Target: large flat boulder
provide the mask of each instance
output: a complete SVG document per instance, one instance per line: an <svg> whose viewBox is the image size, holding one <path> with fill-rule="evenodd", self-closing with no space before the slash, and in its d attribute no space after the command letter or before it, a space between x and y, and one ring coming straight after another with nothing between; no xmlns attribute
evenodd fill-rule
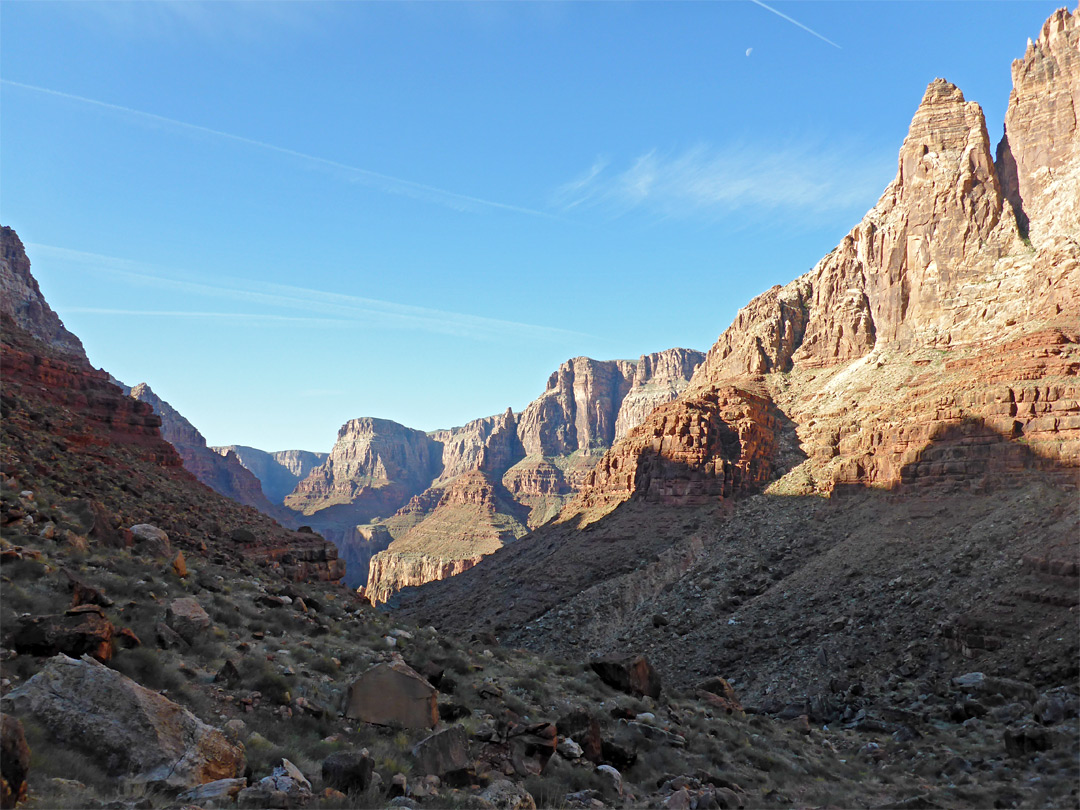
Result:
<svg viewBox="0 0 1080 810"><path fill-rule="evenodd" d="M59 653L75 656L87 654L102 662L110 660L113 653L114 626L106 617L101 607L94 605L81 605L59 615L28 617L21 620L7 642L10 647L20 653L41 656L50 656Z"/></svg>
<svg viewBox="0 0 1080 810"><path fill-rule="evenodd" d="M411 728L432 728L438 724L437 690L422 676L400 660L373 666L349 686L346 704L346 717L373 724Z"/></svg>
<svg viewBox="0 0 1080 810"><path fill-rule="evenodd" d="M192 712L84 655L79 661L62 654L50 659L43 670L0 700L3 710L19 718L32 717L59 741L82 751L99 763L108 774L152 785L187 789L216 780L242 776L246 762L242 749L230 744L222 732L200 721Z"/></svg>

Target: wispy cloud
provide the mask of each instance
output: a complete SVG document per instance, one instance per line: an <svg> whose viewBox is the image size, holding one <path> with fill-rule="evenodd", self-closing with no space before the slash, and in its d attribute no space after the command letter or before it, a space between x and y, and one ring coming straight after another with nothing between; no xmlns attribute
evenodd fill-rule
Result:
<svg viewBox="0 0 1080 810"><path fill-rule="evenodd" d="M791 23L821 40L840 50L841 46L800 22L759 0L750 0L751 2ZM747 55L750 55L748 50Z"/></svg>
<svg viewBox="0 0 1080 810"><path fill-rule="evenodd" d="M404 304L291 285L264 283L239 278L217 277L212 281L196 280L190 273L181 278L161 268L121 258L47 245L27 243L27 250L39 257L76 264L85 269L135 286L155 288L218 300L226 300L286 311L313 313L323 317L284 315L273 312L240 313L175 310L76 308L63 308L64 312L84 312L88 314L175 317L260 321L265 325L408 329L482 340L504 340L510 338L556 342L592 336L576 331Z"/></svg>
<svg viewBox="0 0 1080 810"><path fill-rule="evenodd" d="M261 313L246 313L211 311L161 310L69 306L62 308L65 314L73 313L125 317L147 317L156 319L165 318L177 319L230 321L242 323L246 326L305 326L321 328L331 327L354 328L358 325L355 320L312 317L286 316Z"/></svg>
<svg viewBox="0 0 1080 810"><path fill-rule="evenodd" d="M251 138L123 106L60 91L0 78L0 84L107 110L159 126L163 125L183 131L207 135L297 159L317 168L338 173L348 180L361 183L389 194L409 197L461 211L472 211L482 208L493 209L546 218L557 218L548 212L472 196L342 163Z"/></svg>
<svg viewBox="0 0 1080 810"><path fill-rule="evenodd" d="M615 217L641 208L661 216L694 216L722 214L735 210L757 209L770 212L811 213L843 210L875 200L889 178L893 160L849 147L802 144L797 146L732 145L721 148L698 146L670 156L654 150L634 158L625 168L608 170L608 164L597 162L578 178L554 190L553 203L565 209L583 206L596 207Z"/></svg>

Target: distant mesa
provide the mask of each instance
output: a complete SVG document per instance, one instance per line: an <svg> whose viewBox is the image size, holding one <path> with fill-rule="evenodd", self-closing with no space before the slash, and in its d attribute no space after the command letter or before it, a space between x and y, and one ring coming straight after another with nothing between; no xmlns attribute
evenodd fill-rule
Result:
<svg viewBox="0 0 1080 810"><path fill-rule="evenodd" d="M678 397L706 356L694 350L672 349L628 361L599 361L580 356L565 362L550 376L544 393L518 414L509 409L498 415L477 419L461 427L424 433L385 419L353 419L341 428L336 445L321 465L312 469L283 502L325 536L335 541L350 564L348 584L368 586L366 593L379 602L390 598L403 583L415 585L455 573L556 516L583 484L605 450L648 416L657 407Z"/></svg>
<svg viewBox="0 0 1080 810"><path fill-rule="evenodd" d="M263 492L270 501L276 505L283 505L285 499L311 471L325 462L329 454L302 450L289 450L270 452L242 445L230 445L228 446L214 446L210 449L222 456L235 455L242 465L259 479Z"/></svg>

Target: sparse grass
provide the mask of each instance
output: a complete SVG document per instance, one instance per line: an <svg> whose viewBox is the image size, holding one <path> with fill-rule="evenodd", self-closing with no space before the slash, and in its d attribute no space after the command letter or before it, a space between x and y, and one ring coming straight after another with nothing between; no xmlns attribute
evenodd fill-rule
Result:
<svg viewBox="0 0 1080 810"><path fill-rule="evenodd" d="M44 786L48 780L56 778L75 780L105 795L114 794L117 782L96 762L84 752L57 742L44 726L31 719L24 718L22 722L27 741L31 751L30 773L31 777L31 787Z"/></svg>
<svg viewBox="0 0 1080 810"><path fill-rule="evenodd" d="M260 692L264 698L274 703L283 704L288 702L289 690L289 684L285 677L278 671L272 663L253 655L249 655L240 661L238 668L243 678L243 682L252 690Z"/></svg>
<svg viewBox="0 0 1080 810"><path fill-rule="evenodd" d="M166 659L167 653L147 646L142 646L128 650L118 650L109 664L114 669L130 678L144 687L158 691L163 690L176 690L186 681L172 661Z"/></svg>

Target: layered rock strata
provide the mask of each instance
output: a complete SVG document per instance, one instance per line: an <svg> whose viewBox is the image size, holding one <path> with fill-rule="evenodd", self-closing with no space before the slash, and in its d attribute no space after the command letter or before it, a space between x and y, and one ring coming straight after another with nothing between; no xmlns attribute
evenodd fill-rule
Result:
<svg viewBox="0 0 1080 810"><path fill-rule="evenodd" d="M510 499L502 486L481 470L474 470L457 477L441 490L437 504L422 520L405 531L386 550L372 556L364 594L374 604L385 602L401 588L419 585L458 574L474 565L484 556L525 534L524 510Z"/></svg>
<svg viewBox="0 0 1080 810"><path fill-rule="evenodd" d="M318 515L320 520L311 522L321 526L331 521L339 525L368 523L372 518L391 514L430 485L441 470L439 447L427 434L384 419L360 418L349 421L339 430L338 439L325 462L310 473L285 500L285 505L310 517Z"/></svg>
<svg viewBox="0 0 1080 810"><path fill-rule="evenodd" d="M1005 119L1005 135L998 149L999 167L1004 192L1017 215L1022 234L1040 242L1053 233L1075 233L1080 219L1080 204L1074 191L1080 184L1080 142L1077 138L1077 122L1080 117L1080 29L1075 14L1061 8L1047 20L1035 42L1029 41L1024 57L1012 63L1013 86Z"/></svg>
<svg viewBox="0 0 1080 810"><path fill-rule="evenodd" d="M744 387L727 386L709 390L659 409L603 457L592 474L583 496L585 500L607 498L619 502L632 495L664 504L698 504L732 497L739 493L763 486L771 476L778 440L779 414L767 396Z"/></svg>
<svg viewBox="0 0 1080 810"><path fill-rule="evenodd" d="M1071 177L1078 165L1076 123L1067 113L1080 78L1075 51L1075 15L1056 14L1013 72L1017 82L1008 111L1015 134L994 163L981 109L941 78L929 84L900 151L897 176L863 220L809 274L755 298L720 337L674 410L690 410L701 395L759 374L768 393L794 421L810 457L814 487L830 491L835 485L895 486L1072 462L1078 438L1071 379L1076 373L1080 270L1076 223L1066 215L1078 195L1054 184L1063 204L1023 210L998 175L1007 153L1028 195L1045 194L1049 177ZM600 464L585 503L653 492L628 479L629 460L647 449L640 439L616 446ZM673 416L663 409L652 414L644 431L662 436ZM693 455L695 439L688 433L667 453ZM1020 235L1014 208L1033 224L1030 244ZM1038 413L1013 403L1041 396ZM1001 386L993 390L985 384L987 370ZM694 463L699 469L713 462L708 456ZM1054 160L1054 168L1032 166Z"/></svg>
<svg viewBox="0 0 1080 810"><path fill-rule="evenodd" d="M220 454L210 449L201 433L182 415L167 402L156 395L146 383L139 383L131 388L128 396L150 405L161 418L161 434L179 452L185 467L199 480L217 492L242 504L251 506L285 524L292 522L292 515L284 509L271 503L263 492L260 482L240 461L235 453Z"/></svg>
<svg viewBox="0 0 1080 810"><path fill-rule="evenodd" d="M64 355L68 355L88 363L81 341L66 328L42 296L38 282L30 272L30 262L26 255L23 244L13 229L3 225L0 229L0 312L8 315L19 328Z"/></svg>
<svg viewBox="0 0 1080 810"><path fill-rule="evenodd" d="M299 450L291 450L268 452L252 447L237 445L211 447L210 449L222 456L234 454L241 464L257 478L266 497L276 505L283 505L284 500L311 471L325 462L328 454Z"/></svg>
<svg viewBox="0 0 1080 810"><path fill-rule="evenodd" d="M476 478L454 483L460 476L480 470L500 489L494 506L507 525L535 527L553 518L583 485L605 449L622 433L638 425L652 409L673 399L685 388L705 355L691 350L674 349L643 356L636 363L575 358L565 363L550 377L546 391L518 415L508 408L503 414L474 420L463 426L424 434L384 420L358 419L342 427L337 444L325 462L299 483L284 503L304 513L305 521L339 544L351 562L350 583L363 584L367 564L359 574L355 569L360 562L387 547L369 538L371 521L383 520L389 533L399 539L440 510L432 536L447 537L447 513L454 509L455 498L446 496ZM458 550L441 563L433 551L421 563L409 562L418 573L402 578L415 585L431 572L460 570L460 561L477 555ZM472 548L467 523L459 521L461 549ZM378 571L386 570L391 549L380 557Z"/></svg>
<svg viewBox="0 0 1080 810"><path fill-rule="evenodd" d="M18 326L11 315L0 312L0 370L3 376L0 463L6 475L17 476L24 486L34 489L44 486L76 512L86 515L81 536L68 536L69 543L129 546L136 542L128 527L149 523L166 531L174 550L182 550L189 563L204 557L236 566L264 565L294 579L338 580L345 572L334 546L315 534L291 532L256 510L219 495L187 472L175 447L161 436L161 419L150 404L125 395L106 371L93 369L83 357L39 339ZM18 264L29 261L20 254Z"/></svg>
<svg viewBox="0 0 1080 810"><path fill-rule="evenodd" d="M616 419L613 439L617 441L647 419L649 415L659 407L675 399L685 390L697 368L705 359L704 353L675 347L667 351L641 356L635 367L630 386L619 407Z"/></svg>

